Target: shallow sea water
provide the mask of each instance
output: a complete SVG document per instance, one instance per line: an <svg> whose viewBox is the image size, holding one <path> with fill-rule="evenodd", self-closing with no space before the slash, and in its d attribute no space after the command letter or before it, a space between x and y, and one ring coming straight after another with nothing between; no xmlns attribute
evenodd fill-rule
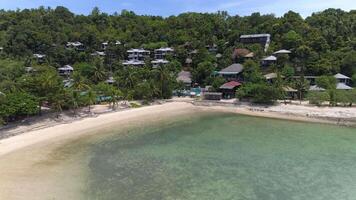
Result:
<svg viewBox="0 0 356 200"><path fill-rule="evenodd" d="M188 118L129 129L119 134L112 134L91 144L87 151L89 155L87 185L85 193L87 199L143 200L190 199L283 200L291 199L296 200L347 200L356 199L356 129L336 126L260 118L238 115L217 113L201 114L197 113ZM117 132L123 131L118 128Z"/></svg>

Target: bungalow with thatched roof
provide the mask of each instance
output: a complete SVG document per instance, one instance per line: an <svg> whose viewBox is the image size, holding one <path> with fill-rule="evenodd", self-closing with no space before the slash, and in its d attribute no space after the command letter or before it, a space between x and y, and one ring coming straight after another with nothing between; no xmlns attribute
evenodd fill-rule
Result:
<svg viewBox="0 0 356 200"><path fill-rule="evenodd" d="M190 88L192 83L191 74L189 71L182 71L178 73L177 82L183 82L184 84L187 89Z"/></svg>

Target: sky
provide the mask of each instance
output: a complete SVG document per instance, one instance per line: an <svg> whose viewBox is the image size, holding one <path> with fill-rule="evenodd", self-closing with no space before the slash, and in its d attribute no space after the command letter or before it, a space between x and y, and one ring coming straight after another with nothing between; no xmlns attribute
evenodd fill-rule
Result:
<svg viewBox="0 0 356 200"><path fill-rule="evenodd" d="M94 7L99 7L101 11L111 14L115 12L120 12L124 9L133 11L137 14L167 16L179 14L185 12L207 12L228 11L230 15L238 15L242 16L249 15L254 12L260 12L263 14L275 14L276 16L280 16L290 10L300 13L304 18L315 12L321 11L328 8L340 8L347 11L354 9L356 11L356 0L272 0L268 1L262 0L0 0L0 9L11 10L29 8L36 8L40 6L50 7L63 6L67 7L73 12L79 14L89 14Z"/></svg>

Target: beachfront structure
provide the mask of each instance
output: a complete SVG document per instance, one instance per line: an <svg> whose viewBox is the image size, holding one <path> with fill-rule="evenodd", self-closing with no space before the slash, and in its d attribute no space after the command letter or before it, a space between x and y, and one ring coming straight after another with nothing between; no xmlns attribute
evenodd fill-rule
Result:
<svg viewBox="0 0 356 200"><path fill-rule="evenodd" d="M134 61L132 60L139 61L143 61L150 56L150 51L143 49L131 49L127 51L128 56L128 60Z"/></svg>
<svg viewBox="0 0 356 200"><path fill-rule="evenodd" d="M263 58L261 63L263 67L266 67L277 63L277 57L276 57L272 55L272 56L265 57L264 60Z"/></svg>
<svg viewBox="0 0 356 200"><path fill-rule="evenodd" d="M253 34L249 35L241 35L240 38L240 43L245 44L259 44L263 46L265 53L268 49L271 41L271 35L269 34Z"/></svg>
<svg viewBox="0 0 356 200"><path fill-rule="evenodd" d="M278 56L279 55L283 55L288 54L286 55L291 54L291 51L283 49L280 50L275 52L272 54Z"/></svg>
<svg viewBox="0 0 356 200"><path fill-rule="evenodd" d="M173 55L174 51L174 49L169 47L165 47L167 48L161 48L154 50L154 57L156 60L167 59L168 54L169 55Z"/></svg>
<svg viewBox="0 0 356 200"><path fill-rule="evenodd" d="M225 68L218 72L218 74L224 78L229 81L239 81L243 80L242 77L243 65L239 64L233 64L226 68Z"/></svg>
<svg viewBox="0 0 356 200"><path fill-rule="evenodd" d="M104 57L106 55L105 52L99 51L95 51L95 52L91 54L91 56L95 56Z"/></svg>
<svg viewBox="0 0 356 200"><path fill-rule="evenodd" d="M85 49L84 43L83 45L81 42L77 41L75 42L67 42L66 47L69 49L74 49L80 51L84 51Z"/></svg>
<svg viewBox="0 0 356 200"><path fill-rule="evenodd" d="M73 72L74 71L73 67L69 65L66 65L60 68L58 68L58 72L60 76L70 76Z"/></svg>
<svg viewBox="0 0 356 200"><path fill-rule="evenodd" d="M236 91L239 86L241 86L241 83L236 81L232 81L228 82L219 87L220 92L222 93L222 97L225 99L230 99L235 97Z"/></svg>
<svg viewBox="0 0 356 200"><path fill-rule="evenodd" d="M183 82L186 88L186 89L191 87L192 83L192 78L191 78L192 76L190 72L188 71L182 71L178 73L177 82Z"/></svg>
<svg viewBox="0 0 356 200"><path fill-rule="evenodd" d="M164 59L159 59L155 60L151 61L151 62L153 66L153 68L157 68L157 67L165 65L169 63L169 61Z"/></svg>
<svg viewBox="0 0 356 200"><path fill-rule="evenodd" d="M296 99L298 95L296 94L298 94L298 90L295 89L288 86L284 86L286 87L283 87L283 91L286 93L286 97L284 98L289 99Z"/></svg>
<svg viewBox="0 0 356 200"><path fill-rule="evenodd" d="M351 78L342 74L339 73L333 76L337 79L338 84L339 83L342 83L346 85L350 85L351 79Z"/></svg>
<svg viewBox="0 0 356 200"><path fill-rule="evenodd" d="M123 64L125 66L130 66L139 67L143 67L145 64L145 62L140 60L127 60L129 61L124 61Z"/></svg>

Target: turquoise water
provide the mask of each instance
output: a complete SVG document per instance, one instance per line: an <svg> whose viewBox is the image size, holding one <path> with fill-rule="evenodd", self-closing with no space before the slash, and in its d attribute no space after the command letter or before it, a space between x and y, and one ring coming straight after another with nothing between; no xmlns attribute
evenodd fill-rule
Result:
<svg viewBox="0 0 356 200"><path fill-rule="evenodd" d="M184 120L136 129L132 129L126 134L118 134L101 140L90 147L88 199L112 199L135 200L156 199L230 199L253 200L257 199L270 200L325 200L347 200L356 199L356 129L343 127L258 118L237 115L212 113L199 115Z"/></svg>

